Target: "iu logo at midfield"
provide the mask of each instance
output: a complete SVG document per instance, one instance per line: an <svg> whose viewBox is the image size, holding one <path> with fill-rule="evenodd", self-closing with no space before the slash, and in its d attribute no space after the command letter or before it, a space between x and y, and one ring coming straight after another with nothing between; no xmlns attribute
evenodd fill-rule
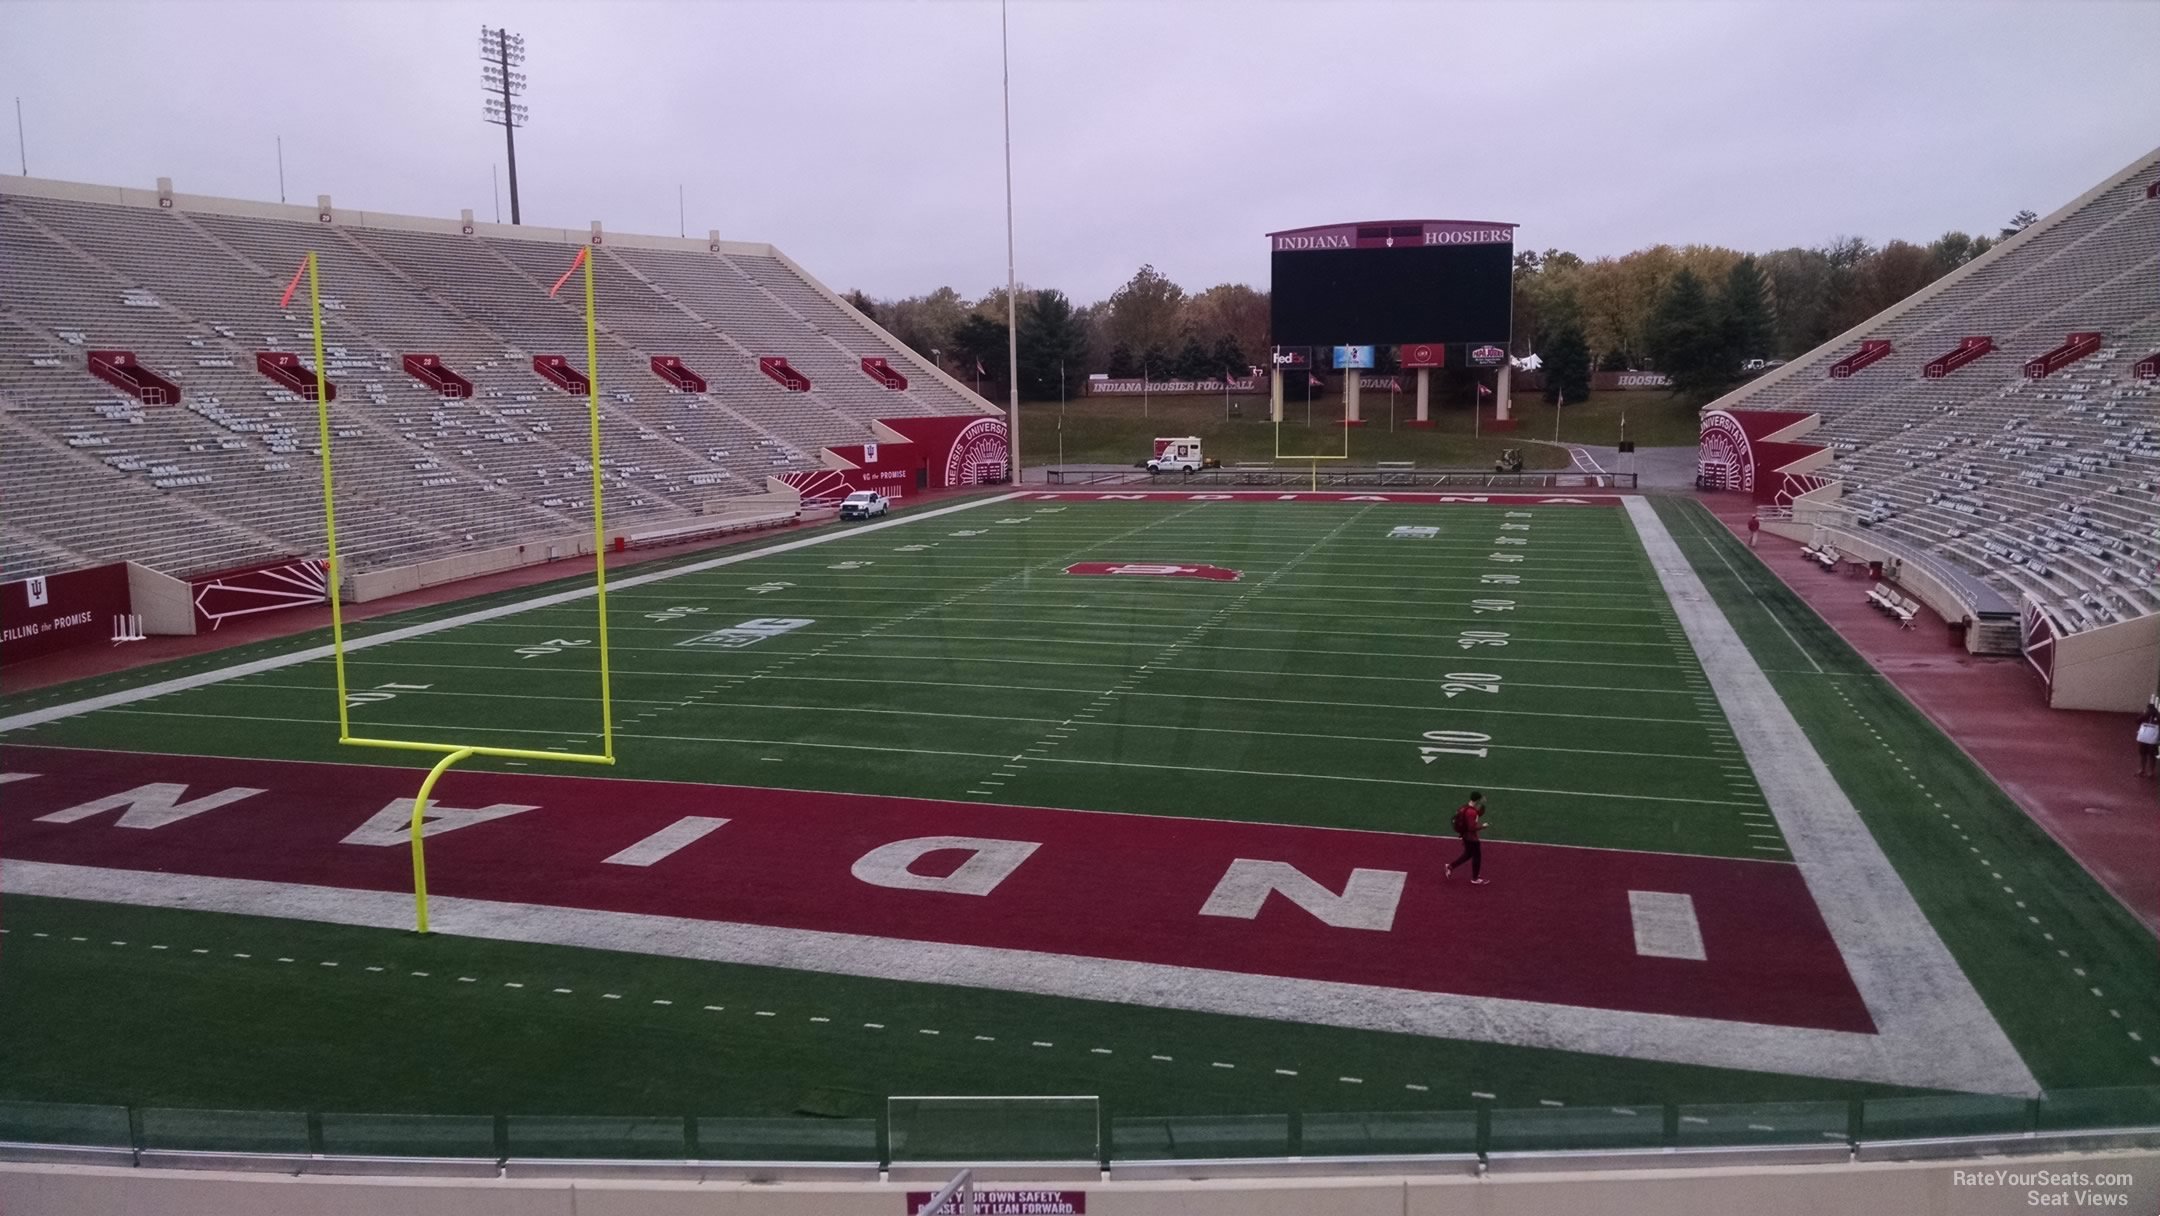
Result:
<svg viewBox="0 0 2160 1216"><path fill-rule="evenodd" d="M1139 563L1085 562L1068 566L1064 572L1071 575L1114 575L1194 578L1213 581L1237 581L1241 576L1241 572L1212 565L1157 564Z"/></svg>

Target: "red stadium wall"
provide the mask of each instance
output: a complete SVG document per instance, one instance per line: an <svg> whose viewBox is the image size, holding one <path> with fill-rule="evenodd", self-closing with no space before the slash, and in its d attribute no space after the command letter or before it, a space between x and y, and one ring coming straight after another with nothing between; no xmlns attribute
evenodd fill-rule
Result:
<svg viewBox="0 0 2160 1216"><path fill-rule="evenodd" d="M1786 504L1799 495L1829 483L1829 479L1795 468L1820 456L1821 445L1791 442L1793 438L1813 428L1814 414L1802 411L1710 410L1702 415L1698 459L1698 485L1702 488L1748 492L1756 502Z"/></svg>
<svg viewBox="0 0 2160 1216"><path fill-rule="evenodd" d="M326 564L319 560L293 558L194 577L188 581L198 630L215 630L224 620L288 608L327 603L328 596Z"/></svg>
<svg viewBox="0 0 2160 1216"><path fill-rule="evenodd" d="M874 490L896 500L903 498L920 482L928 484L924 474L925 456L919 445L907 442L878 442L827 447L824 452L854 467L841 470L854 489Z"/></svg>
<svg viewBox="0 0 2160 1216"><path fill-rule="evenodd" d="M872 489L895 501L919 490L1006 482L1009 435L1003 416L987 416L920 417L880 420L874 425L883 438L872 443L837 445L821 449L831 468L785 473L772 479L797 491L805 508L834 507L850 492Z"/></svg>
<svg viewBox="0 0 2160 1216"><path fill-rule="evenodd" d="M0 666L75 647L111 641L113 617L130 613L131 605L127 565L123 562L0 585Z"/></svg>
<svg viewBox="0 0 2160 1216"><path fill-rule="evenodd" d="M879 421L876 426L889 437L907 441L921 450L928 488L997 484L1010 480L1007 424L1003 415L973 415L899 418Z"/></svg>

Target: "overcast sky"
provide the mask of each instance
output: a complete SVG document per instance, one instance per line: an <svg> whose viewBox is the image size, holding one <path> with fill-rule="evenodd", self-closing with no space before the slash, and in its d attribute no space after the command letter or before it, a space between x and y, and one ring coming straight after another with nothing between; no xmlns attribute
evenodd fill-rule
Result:
<svg viewBox="0 0 2160 1216"><path fill-rule="evenodd" d="M1093 301L1149 261L1191 289L1226 280L1265 285L1268 230L1361 219L1456 218L1520 222L1518 245L1607 255L1662 241L1769 249L1849 234L1926 240L1949 228L1989 232L2023 206L2046 213L2160 143L2160 3L1508 3L1126 3L1015 2L1010 10L1014 187L1019 278ZM690 233L773 242L834 287L896 297L950 284L972 297L1005 280L998 6L982 2L606 3L0 1L0 94L21 97L34 176L147 187L164 174L183 192L275 200L281 134L287 197L383 211L488 218L502 131L481 121L477 31L498 21L527 37L531 119L517 142L526 223L675 234L680 184Z"/></svg>

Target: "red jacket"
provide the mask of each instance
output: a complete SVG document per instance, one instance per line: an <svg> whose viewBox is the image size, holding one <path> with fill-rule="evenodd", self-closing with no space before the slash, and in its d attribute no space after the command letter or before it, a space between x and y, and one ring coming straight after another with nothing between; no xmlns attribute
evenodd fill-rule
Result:
<svg viewBox="0 0 2160 1216"><path fill-rule="evenodd" d="M1453 826L1458 835L1467 836L1474 836L1483 830L1482 809L1474 804L1465 803L1454 815Z"/></svg>

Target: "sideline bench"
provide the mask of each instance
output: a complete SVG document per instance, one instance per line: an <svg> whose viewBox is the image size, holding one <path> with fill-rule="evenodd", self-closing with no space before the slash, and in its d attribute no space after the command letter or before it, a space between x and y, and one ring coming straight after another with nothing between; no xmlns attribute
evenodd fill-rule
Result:
<svg viewBox="0 0 2160 1216"><path fill-rule="evenodd" d="M1885 614L1898 620L1903 628L1910 629L1920 608L1917 601L1904 597L1884 583L1877 583L1866 597L1870 603Z"/></svg>
<svg viewBox="0 0 2160 1216"><path fill-rule="evenodd" d="M1825 545L1820 547L1809 545L1801 550L1803 556L1819 565L1827 571L1835 572L1841 557L1835 546Z"/></svg>

